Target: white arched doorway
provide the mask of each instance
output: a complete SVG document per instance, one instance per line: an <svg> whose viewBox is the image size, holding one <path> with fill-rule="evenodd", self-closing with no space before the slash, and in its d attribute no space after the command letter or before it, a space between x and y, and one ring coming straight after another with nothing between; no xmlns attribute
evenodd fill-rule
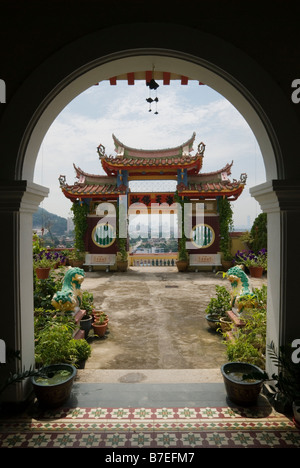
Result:
<svg viewBox="0 0 300 468"><path fill-rule="evenodd" d="M295 283L292 273L292 253L287 251L287 236L292 242L294 234L288 227L292 221L292 215L299 209L295 193L299 194L297 183L289 182L299 163L292 160L291 155L298 145L297 124L290 112L285 99L276 85L251 59L221 40L192 30L181 31L180 38L176 27L159 25L155 28L155 38L150 40L143 33L143 26L133 25L130 36L127 29L115 28L82 38L78 42L70 44L44 62L20 88L8 106L0 127L0 153L12 155L7 160L7 180L2 189L2 210L4 222L11 236L7 256L13 258L12 271L5 280L7 295L12 301L14 313L4 326L4 338L10 347L21 351L22 360L19 365L28 367L34 360L33 350L31 220L32 214L48 191L32 183L36 158L42 141L49 127L61 110L75 97L94 83L118 74L154 68L181 74L206 83L221 94L235 106L249 124L259 144L265 164L267 181L263 186L253 189L253 193L260 202L263 210L268 212L270 261L269 266L268 314L269 322L268 328L269 338L277 342L293 339L294 318L289 315L288 304L293 298L289 293ZM16 400L24 398L24 388L15 396ZM285 272L290 283L284 285L282 279Z"/></svg>

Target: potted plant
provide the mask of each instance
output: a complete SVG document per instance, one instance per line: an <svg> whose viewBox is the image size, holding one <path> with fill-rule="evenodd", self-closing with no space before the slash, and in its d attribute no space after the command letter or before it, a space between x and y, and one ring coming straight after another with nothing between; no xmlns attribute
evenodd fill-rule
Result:
<svg viewBox="0 0 300 468"><path fill-rule="evenodd" d="M39 403L43 406L49 408L55 408L61 405L69 398L74 380L77 372L74 366L67 364L54 364L56 365L46 366L35 370L32 366L27 370L14 374L10 373L6 379L0 385L0 395L11 385L30 379L35 393ZM20 359L20 354L18 350L17 352L7 353L9 359L13 358Z"/></svg>
<svg viewBox="0 0 300 468"><path fill-rule="evenodd" d="M95 320L92 324L93 330L94 328L94 333L100 337L102 337L105 335L107 328L107 320L105 316L103 315L98 315L100 316L95 316Z"/></svg>
<svg viewBox="0 0 300 468"><path fill-rule="evenodd" d="M255 404L261 391L264 382L268 377L264 371L255 365L243 362L229 362L221 366L221 370L228 398L234 403L243 406L249 406Z"/></svg>
<svg viewBox="0 0 300 468"><path fill-rule="evenodd" d="M42 251L34 256L33 262L34 264L34 268L38 279L47 279L49 276L51 268L53 268L55 264L55 262L52 257L51 253L46 251Z"/></svg>
<svg viewBox="0 0 300 468"><path fill-rule="evenodd" d="M117 253L117 265L118 271L124 272L127 271L128 267L128 259L127 244L127 240L123 238L119 238L118 241L118 246L119 250Z"/></svg>
<svg viewBox="0 0 300 468"><path fill-rule="evenodd" d="M267 249L261 249L257 254L252 251L238 251L236 255L236 263L241 264L248 268L252 277L260 278L265 270L267 270Z"/></svg>
<svg viewBox="0 0 300 468"><path fill-rule="evenodd" d="M96 322L101 318L101 321L106 322L108 326L109 319L107 314L103 311L95 309L92 313L93 317L93 321Z"/></svg>
<svg viewBox="0 0 300 468"><path fill-rule="evenodd" d="M180 238L178 242L178 260L176 261L176 265L179 272L183 272L187 271L189 264L189 260L188 253L186 249L186 238L185 236L181 238Z"/></svg>
<svg viewBox="0 0 300 468"><path fill-rule="evenodd" d="M85 368L85 363L87 359L91 356L91 347L89 343L84 339L72 339L71 342L75 349L76 357L75 367L81 369Z"/></svg>
<svg viewBox="0 0 300 468"><path fill-rule="evenodd" d="M266 289L264 286L263 288L254 290L257 297L258 304L257 308L253 308L251 312L243 321L243 326L236 326L230 330L230 335L227 331L224 334L227 357L229 362L247 362L255 365L263 369L265 368L266 350L266 324L267 320L266 313Z"/></svg>
<svg viewBox="0 0 300 468"><path fill-rule="evenodd" d="M87 338L90 330L92 326L93 316L92 317L93 305L93 294L87 291L83 291L81 301L81 309L85 311L85 315L81 318L80 323L80 327L85 333L85 338Z"/></svg>
<svg viewBox="0 0 300 468"><path fill-rule="evenodd" d="M233 322L232 321L229 316L223 316L222 318L221 316L219 320L222 332L225 333L231 330Z"/></svg>
<svg viewBox="0 0 300 468"><path fill-rule="evenodd" d="M69 255L68 257L70 265L73 267L80 267L80 269L83 265L85 260L85 252L80 251L76 249L74 249Z"/></svg>
<svg viewBox="0 0 300 468"><path fill-rule="evenodd" d="M80 320L80 329L84 331L85 340L86 338L87 340L89 333L89 332L92 326L93 318L91 315L85 314Z"/></svg>
<svg viewBox="0 0 300 468"><path fill-rule="evenodd" d="M209 325L212 329L217 330L220 326L220 318L226 316L226 311L230 309L230 294L224 286L215 285L216 293L216 297L211 298L209 304L205 310L206 314L206 319Z"/></svg>
<svg viewBox="0 0 300 468"><path fill-rule="evenodd" d="M225 271L229 270L233 265L234 256L227 250L228 251L223 252L222 255L221 261L224 272Z"/></svg>
<svg viewBox="0 0 300 468"><path fill-rule="evenodd" d="M75 367L73 365L65 363L60 363L43 367L40 371L38 375L31 377L34 392L40 405L47 408L57 408L67 401L70 396L74 380L77 372Z"/></svg>
<svg viewBox="0 0 300 468"><path fill-rule="evenodd" d="M36 365L43 366L59 363L66 363L74 365L77 358L75 349L71 341L73 337L73 333L75 329L75 321L70 318L66 319L63 315L60 320L58 318L50 320L46 323L43 329L36 333L35 357Z"/></svg>

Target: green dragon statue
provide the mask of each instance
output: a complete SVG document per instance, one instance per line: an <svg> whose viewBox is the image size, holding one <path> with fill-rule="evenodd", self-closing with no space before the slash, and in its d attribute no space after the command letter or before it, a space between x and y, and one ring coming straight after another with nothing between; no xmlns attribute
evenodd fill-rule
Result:
<svg viewBox="0 0 300 468"><path fill-rule="evenodd" d="M250 286L250 282L248 277L241 266L234 266L227 271L226 276L230 283L232 288L230 293L231 297L231 306L233 310L236 308L239 315L257 306L258 302L257 297L252 291Z"/></svg>
<svg viewBox="0 0 300 468"><path fill-rule="evenodd" d="M84 279L85 274L83 270L77 267L70 267L67 271L64 278L62 289L59 291L57 291L53 297L51 302L54 307L62 312L71 311L76 312L80 309L82 296L81 285Z"/></svg>

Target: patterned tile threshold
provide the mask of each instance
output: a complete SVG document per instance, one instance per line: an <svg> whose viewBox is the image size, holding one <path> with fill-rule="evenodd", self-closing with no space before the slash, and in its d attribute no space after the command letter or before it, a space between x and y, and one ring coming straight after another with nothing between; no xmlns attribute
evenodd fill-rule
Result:
<svg viewBox="0 0 300 468"><path fill-rule="evenodd" d="M17 418L0 419L0 448L89 448L136 449L140 448L151 449L159 448L173 450L192 448L300 448L300 431L290 419L269 409L260 407L247 409L224 407L207 408L203 407L161 408L63 408L56 411L46 412L37 412L30 417L26 416Z"/></svg>

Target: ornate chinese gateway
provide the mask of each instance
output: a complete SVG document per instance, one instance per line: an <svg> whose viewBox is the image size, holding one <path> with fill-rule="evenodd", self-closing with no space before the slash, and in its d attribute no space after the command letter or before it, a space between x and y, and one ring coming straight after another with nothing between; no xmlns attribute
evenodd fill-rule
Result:
<svg viewBox="0 0 300 468"><path fill-rule="evenodd" d="M247 176L243 173L238 180L230 180L231 170L233 162L214 172L207 173L201 172L206 144L198 143L196 155L192 155L196 135L194 133L190 139L181 145L172 148L152 150L138 149L126 146L113 135L116 155L106 155L104 145L98 145L97 150L105 175L88 174L74 164L77 180L74 185L68 185L64 176L59 176L61 191L73 203L88 206L87 227L84 237L86 256L86 264L91 266L100 265L116 267L116 255L120 248L119 237L127 238L127 214L151 213L180 213L180 220L188 218L188 231L184 226L180 232L180 237L185 234L190 266L215 265L220 264L218 199L226 197L230 201L236 200L241 194L244 188ZM132 192L128 183L138 181L167 181L177 181L176 191L148 192ZM125 207L126 221L120 221L120 213ZM183 206L188 216L181 211Z"/></svg>

